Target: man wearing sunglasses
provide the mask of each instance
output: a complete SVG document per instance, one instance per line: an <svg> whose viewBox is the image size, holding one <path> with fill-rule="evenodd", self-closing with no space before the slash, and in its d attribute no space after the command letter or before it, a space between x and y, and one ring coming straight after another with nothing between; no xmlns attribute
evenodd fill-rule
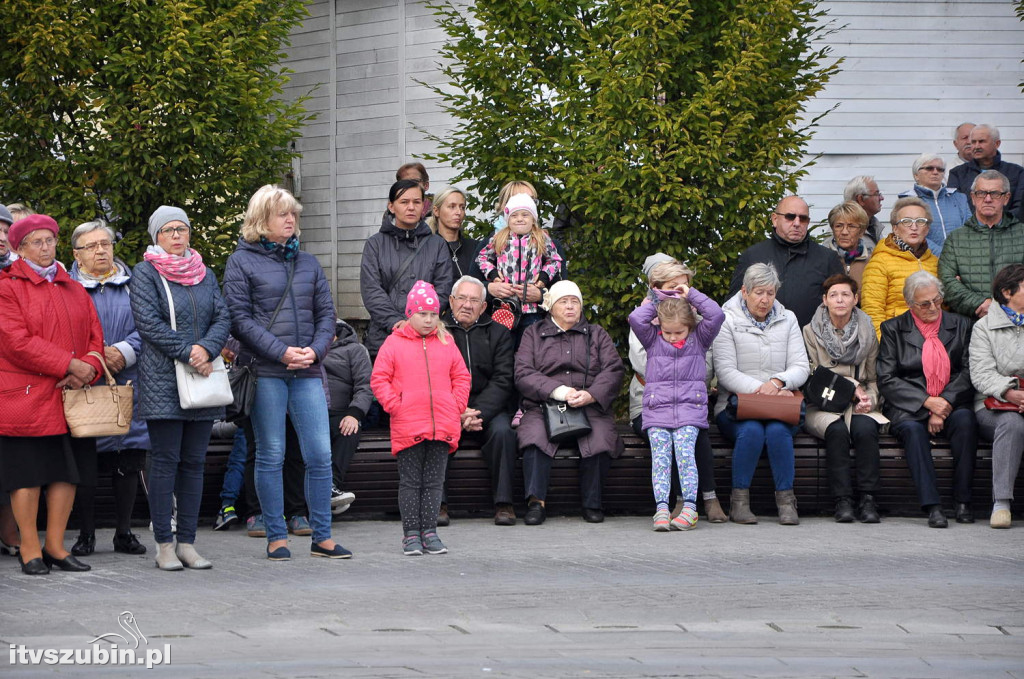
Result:
<svg viewBox="0 0 1024 679"><path fill-rule="evenodd" d="M968 195L973 209L978 206L970 192L974 181L984 170L996 170L1008 179L1010 195L1004 210L1024 220L1024 167L1011 162L1002 160L999 148L1001 144L999 130L992 125L982 124L974 127L970 134L970 140L972 159L949 171L948 186Z"/></svg>
<svg viewBox="0 0 1024 679"><path fill-rule="evenodd" d="M1012 215L1005 213L1005 208L1010 199L1010 181L996 170L986 170L978 175L970 190L975 212L962 226L947 237L938 266L939 277L946 288L946 302L952 311L974 319L981 318L987 314L992 300L991 286L995 275L1008 264L1024 263L1024 224Z"/></svg>
<svg viewBox="0 0 1024 679"><path fill-rule="evenodd" d="M796 195L783 198L776 207L771 216L773 232L767 240L750 247L741 254L731 282L729 297L735 295L740 289L746 269L754 263L773 264L782 282L776 298L785 308L794 312L801 327L809 323L820 302L822 283L833 274L845 273L843 264L834 252L820 245L808 236L810 218L808 204Z"/></svg>

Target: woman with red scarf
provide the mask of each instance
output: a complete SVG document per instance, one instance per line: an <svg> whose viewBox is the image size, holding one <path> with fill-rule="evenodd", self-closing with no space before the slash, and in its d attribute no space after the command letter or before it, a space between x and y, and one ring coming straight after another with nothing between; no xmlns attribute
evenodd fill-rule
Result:
<svg viewBox="0 0 1024 679"><path fill-rule="evenodd" d="M878 388L884 398L883 413L892 422L891 430L902 443L922 507L928 515L928 526L943 529L949 524L942 510L931 452L930 438L941 434L949 439L955 465L953 492L957 523L974 523L974 517L970 506L977 440L977 423L973 407L974 390L971 382L968 355L971 325L967 318L942 310L944 291L940 280L928 272L918 271L907 277L902 292L910 310L881 324L881 344L877 362Z"/></svg>
<svg viewBox="0 0 1024 679"><path fill-rule="evenodd" d="M202 490L205 458L214 420L224 418L224 407L181 409L177 388L175 361L185 363L206 377L212 372L211 362L220 354L230 331L230 316L214 273L204 265L201 255L189 246L191 227L187 214L178 207L161 206L150 216L148 229L154 244L147 249L143 261L136 265L129 285L134 322L143 341L139 367L138 415L147 422L151 443L148 497L157 549L156 564L161 570L206 569L212 565L193 549ZM177 497L177 545L171 527L172 504ZM172 329L168 293L173 300L175 325Z"/></svg>

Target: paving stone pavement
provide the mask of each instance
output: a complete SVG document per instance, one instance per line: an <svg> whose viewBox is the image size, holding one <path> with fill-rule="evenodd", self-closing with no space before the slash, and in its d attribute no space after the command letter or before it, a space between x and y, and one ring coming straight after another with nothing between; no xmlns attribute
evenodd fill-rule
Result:
<svg viewBox="0 0 1024 679"><path fill-rule="evenodd" d="M452 551L442 556L403 557L400 551L401 527L397 521L346 521L335 523L335 536L356 554L349 562L310 558L305 538L291 538L292 561L271 563L264 558L265 541L202 528L195 547L215 564L211 571L159 572L151 558L113 554L110 531L99 531L91 573L24 577L10 557L0 559L0 677L82 676L263 677L570 677L791 677L1024 678L1024 524L1003 532L989 529L986 522L928 530L923 519L888 519L879 525L839 525L826 518L805 518L799 527L781 527L764 517L758 526L700 524L688 533L653 533L647 517L615 517L595 526L574 517L556 517L539 527L496 527L484 519L456 520L440 533ZM28 664L28 650L89 648L94 637L115 632L132 641L117 620L126 611L134 615L140 637L138 657L170 647L171 662L147 670L141 667Z"/></svg>

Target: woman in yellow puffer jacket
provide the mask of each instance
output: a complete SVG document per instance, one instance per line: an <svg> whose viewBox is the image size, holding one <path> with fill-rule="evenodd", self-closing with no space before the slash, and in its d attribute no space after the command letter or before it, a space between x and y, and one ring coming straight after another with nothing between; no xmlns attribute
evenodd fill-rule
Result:
<svg viewBox="0 0 1024 679"><path fill-rule="evenodd" d="M911 273L923 270L937 276L938 258L929 250L926 237L933 218L925 202L915 196L898 199L891 213L892 232L876 246L864 270L861 299L861 309L871 317L876 335L880 337L880 324L899 315L909 310L903 295L904 282Z"/></svg>

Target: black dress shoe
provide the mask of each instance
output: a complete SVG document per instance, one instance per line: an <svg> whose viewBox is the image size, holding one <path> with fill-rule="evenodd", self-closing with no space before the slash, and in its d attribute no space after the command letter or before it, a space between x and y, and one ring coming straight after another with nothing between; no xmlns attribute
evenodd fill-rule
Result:
<svg viewBox="0 0 1024 679"><path fill-rule="evenodd" d="M958 503L956 507L955 519L957 523L966 524L973 524L975 520L972 509L968 503Z"/></svg>
<svg viewBox="0 0 1024 679"><path fill-rule="evenodd" d="M22 559L22 557L19 553L18 559L22 572L28 575L45 575L50 573L50 569L44 562L42 558L36 558L32 559L26 563Z"/></svg>
<svg viewBox="0 0 1024 679"><path fill-rule="evenodd" d="M880 523L880 517L872 495L862 495L859 508L859 520L864 523Z"/></svg>
<svg viewBox="0 0 1024 679"><path fill-rule="evenodd" d="M929 512L928 523L929 527L936 528L948 528L948 521L943 513L940 505L933 505Z"/></svg>
<svg viewBox="0 0 1024 679"><path fill-rule="evenodd" d="M82 572L91 570L91 566L80 561L74 556L70 554L63 559L56 559L43 550L42 554L42 558L46 565L52 568L55 566L63 571L78 572Z"/></svg>
<svg viewBox="0 0 1024 679"><path fill-rule="evenodd" d="M95 549L95 532L80 532L79 536L70 551L73 556L87 556L93 554Z"/></svg>
<svg viewBox="0 0 1024 679"><path fill-rule="evenodd" d="M604 521L604 515L603 510L583 507L582 510L582 518L588 523L600 523Z"/></svg>
<svg viewBox="0 0 1024 679"><path fill-rule="evenodd" d="M139 542L137 536L130 532L126 534L115 534L113 538L113 546L115 552L136 555L146 554L147 548ZM73 548L71 553L75 554Z"/></svg>
<svg viewBox="0 0 1024 679"><path fill-rule="evenodd" d="M836 522L841 523L852 523L855 519L852 501L849 497L841 497L836 500L834 517Z"/></svg>
<svg viewBox="0 0 1024 679"><path fill-rule="evenodd" d="M543 524L546 518L546 514L545 507L538 501L534 501L529 504L529 506L524 518L524 523L527 525L539 525Z"/></svg>

